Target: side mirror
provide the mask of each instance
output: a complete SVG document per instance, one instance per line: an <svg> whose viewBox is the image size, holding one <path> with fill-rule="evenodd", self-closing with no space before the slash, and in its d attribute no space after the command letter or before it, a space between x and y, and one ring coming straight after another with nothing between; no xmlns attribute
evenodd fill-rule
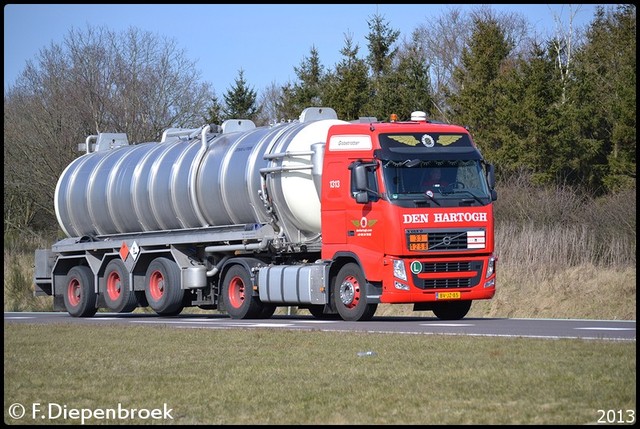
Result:
<svg viewBox="0 0 640 429"><path fill-rule="evenodd" d="M490 189L494 189L496 180L495 177L495 168L493 164L488 164L487 167L488 167L487 174L488 186L489 184Z"/></svg>
<svg viewBox="0 0 640 429"><path fill-rule="evenodd" d="M368 203L373 200L376 200L378 196L376 191L372 190L369 186L369 169L375 165L373 164L368 164L354 163L348 168L352 170L351 178L352 182L352 193L357 203L364 204Z"/></svg>
<svg viewBox="0 0 640 429"><path fill-rule="evenodd" d="M353 178L354 176L354 186L356 190L360 192L368 189L367 177L367 173L366 166L362 164L354 165Z"/></svg>

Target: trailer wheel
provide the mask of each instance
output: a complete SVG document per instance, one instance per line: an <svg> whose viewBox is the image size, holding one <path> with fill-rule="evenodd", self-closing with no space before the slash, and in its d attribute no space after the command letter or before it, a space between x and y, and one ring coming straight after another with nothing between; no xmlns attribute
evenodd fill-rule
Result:
<svg viewBox="0 0 640 429"><path fill-rule="evenodd" d="M119 259L113 259L108 264L105 270L105 288L103 295L107 308L115 312L126 313L133 311L137 306L137 300L134 292L130 288L129 275L123 261Z"/></svg>
<svg viewBox="0 0 640 429"><path fill-rule="evenodd" d="M225 274L222 286L222 298L224 303L224 307L231 318L238 319L245 319L264 318L262 312L266 306L257 299L253 297L252 285L250 273L241 265L233 265Z"/></svg>
<svg viewBox="0 0 640 429"><path fill-rule="evenodd" d="M176 263L172 260L164 257L160 257L153 260L146 271L145 282L145 296L149 305L158 315L167 316L179 314L183 308L184 291L181 287L180 282L180 269Z"/></svg>
<svg viewBox="0 0 640 429"><path fill-rule="evenodd" d="M465 317L470 309L472 301L469 300L465 301L446 301L434 303L432 311L439 319L444 320L459 320Z"/></svg>
<svg viewBox="0 0 640 429"><path fill-rule="evenodd" d="M94 290L93 277L92 271L87 266L77 266L72 268L67 275L66 282L67 286L64 295L64 302L67 312L74 317L92 317L97 311L96 304L97 296Z"/></svg>
<svg viewBox="0 0 640 429"><path fill-rule="evenodd" d="M340 316L343 320L352 321L363 321L370 320L373 316L377 308L377 304L371 304L367 303L366 288L366 281L362 272L358 265L354 263L348 263L338 272L332 292L335 306Z"/></svg>

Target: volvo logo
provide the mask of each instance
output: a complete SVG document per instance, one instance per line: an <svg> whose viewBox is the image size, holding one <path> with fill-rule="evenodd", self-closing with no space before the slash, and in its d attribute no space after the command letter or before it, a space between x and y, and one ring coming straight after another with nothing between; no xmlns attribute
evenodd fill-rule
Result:
<svg viewBox="0 0 640 429"><path fill-rule="evenodd" d="M451 245L453 238L449 236L445 236L442 240L442 244L448 247L449 246Z"/></svg>
<svg viewBox="0 0 640 429"><path fill-rule="evenodd" d="M435 143L434 138L427 134L424 134L421 139L422 144L426 147L430 147L428 148L434 147Z"/></svg>

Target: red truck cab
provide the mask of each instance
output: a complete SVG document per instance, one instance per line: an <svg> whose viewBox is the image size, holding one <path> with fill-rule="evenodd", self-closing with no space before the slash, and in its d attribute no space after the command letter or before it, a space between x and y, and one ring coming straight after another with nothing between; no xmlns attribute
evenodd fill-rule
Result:
<svg viewBox="0 0 640 429"><path fill-rule="evenodd" d="M421 118L404 122L377 122L335 125L330 128L324 153L321 195L322 259L337 261L344 257L357 261L366 279L366 302L371 303L414 303L414 310L432 310L440 319L460 319L467 314L473 300L493 298L495 291L495 271L493 201L497 199L493 166L485 161L469 133L464 127L430 122ZM426 185L431 170L438 168L442 174L442 184Z"/></svg>

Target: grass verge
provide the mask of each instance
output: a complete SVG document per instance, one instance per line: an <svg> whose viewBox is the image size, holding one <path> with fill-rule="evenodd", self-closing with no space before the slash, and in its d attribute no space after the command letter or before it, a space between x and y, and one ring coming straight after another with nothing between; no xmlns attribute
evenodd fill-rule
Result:
<svg viewBox="0 0 640 429"><path fill-rule="evenodd" d="M636 410L636 342L516 339L383 334L277 331L272 329L220 330L159 327L81 326L58 324L48 326L6 323L4 331L4 380L5 424L395 424L596 424L603 410ZM170 418L154 419L149 413L126 419L96 415L96 411L120 408L127 410L170 410ZM15 402L25 407L26 415L20 419L10 417L9 410ZM358 357L358 351L374 350L375 356ZM83 420L81 414L92 415Z"/></svg>

